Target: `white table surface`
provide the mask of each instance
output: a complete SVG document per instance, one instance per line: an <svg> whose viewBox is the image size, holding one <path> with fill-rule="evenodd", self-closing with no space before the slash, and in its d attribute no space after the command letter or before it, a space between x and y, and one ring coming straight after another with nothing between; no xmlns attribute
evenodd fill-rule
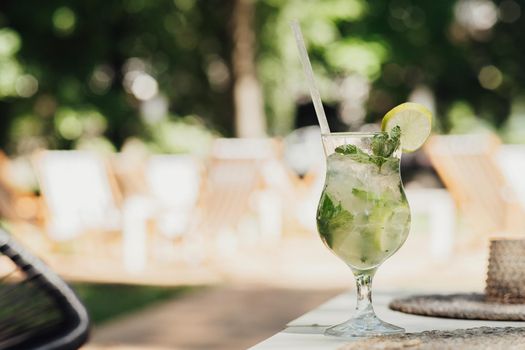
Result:
<svg viewBox="0 0 525 350"><path fill-rule="evenodd" d="M334 298L317 308L290 322L283 331L254 346L251 350L289 350L293 349L310 350L334 350L349 342L348 338L344 340L336 338L324 336L323 331L328 326L343 322L351 316L355 306L355 293L344 293ZM405 328L407 332L419 332L427 330L445 330L462 329L485 326L494 327L525 327L525 322L482 321L460 320L410 315L390 310L387 306L394 295L380 294L374 296L374 307L378 316L385 321ZM399 294L394 296L403 296Z"/></svg>

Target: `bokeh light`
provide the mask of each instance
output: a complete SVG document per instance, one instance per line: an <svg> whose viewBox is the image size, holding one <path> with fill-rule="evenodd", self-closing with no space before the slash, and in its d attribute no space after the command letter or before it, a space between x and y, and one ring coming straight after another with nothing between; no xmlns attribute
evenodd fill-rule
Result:
<svg viewBox="0 0 525 350"><path fill-rule="evenodd" d="M370 89L370 81L365 77L358 74L352 74L343 80L341 87L341 117L342 121L351 126L354 125L359 125L363 124L366 114L365 104L368 100Z"/></svg>
<svg viewBox="0 0 525 350"><path fill-rule="evenodd" d="M168 99L165 95L159 94L154 97L141 103L140 110L142 120L148 125L152 125L160 122L166 119L168 115L168 111L169 103Z"/></svg>
<svg viewBox="0 0 525 350"><path fill-rule="evenodd" d="M33 76L29 74L19 76L16 80L15 87L17 94L21 97L30 97L34 95L38 90L38 80Z"/></svg>
<svg viewBox="0 0 525 350"><path fill-rule="evenodd" d="M13 30L8 28L0 28L0 57L10 57L16 53L20 49L21 45L21 40L19 34Z"/></svg>
<svg viewBox="0 0 525 350"><path fill-rule="evenodd" d="M107 122L103 115L94 109L89 108L78 110L68 107L60 107L57 111L54 119L55 127L60 136L67 140L72 141L84 138L84 139L97 137L104 133L107 128Z"/></svg>
<svg viewBox="0 0 525 350"><path fill-rule="evenodd" d="M206 70L210 84L215 90L219 91L223 91L227 88L230 81L230 73L224 61L220 57L216 56L211 56Z"/></svg>
<svg viewBox="0 0 525 350"><path fill-rule="evenodd" d="M52 21L55 32L59 34L65 36L71 34L75 29L77 19L75 14L71 8L65 6L57 8L53 14Z"/></svg>
<svg viewBox="0 0 525 350"><path fill-rule="evenodd" d="M500 3L499 8L499 18L502 22L507 23L513 23L518 20L521 16L521 6L516 2L512 0L505 0Z"/></svg>
<svg viewBox="0 0 525 350"><path fill-rule="evenodd" d="M195 5L195 0L174 0L174 2L177 8L184 11L188 11L192 9Z"/></svg>
<svg viewBox="0 0 525 350"><path fill-rule="evenodd" d="M22 68L19 63L15 60L9 59L5 59L0 62L0 97L5 96L12 96L17 94L16 87L17 80L22 74Z"/></svg>
<svg viewBox="0 0 525 350"><path fill-rule="evenodd" d="M113 81L114 77L114 70L108 65L104 64L96 67L93 72L90 78L89 82L89 86L92 91L97 94L104 94L110 87Z"/></svg>
<svg viewBox="0 0 525 350"><path fill-rule="evenodd" d="M150 99L154 97L158 92L158 84L156 80L150 75L146 73L139 73L133 78L130 89L133 94L137 99L145 101Z"/></svg>
<svg viewBox="0 0 525 350"><path fill-rule="evenodd" d="M493 90L498 88L502 84L503 80L503 76L500 70L496 66L490 65L482 68L479 73L478 79L482 87L486 89Z"/></svg>
<svg viewBox="0 0 525 350"><path fill-rule="evenodd" d="M491 29L496 23L498 19L498 10L495 4L489 0L459 0L455 6L454 13L457 21L470 31L474 32L477 31L483 31Z"/></svg>
<svg viewBox="0 0 525 350"><path fill-rule="evenodd" d="M82 134L82 124L77 114L73 109L66 108L59 109L55 118L55 125L58 132L64 139L69 140L74 140L79 138Z"/></svg>

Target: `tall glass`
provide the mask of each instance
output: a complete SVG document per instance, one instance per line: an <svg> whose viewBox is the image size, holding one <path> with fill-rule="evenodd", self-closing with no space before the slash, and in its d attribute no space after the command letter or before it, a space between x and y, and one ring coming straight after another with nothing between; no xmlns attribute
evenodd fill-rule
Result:
<svg viewBox="0 0 525 350"><path fill-rule="evenodd" d="M355 314L346 322L328 328L324 334L343 337L354 337L405 332L404 329L382 321L375 315L372 305L372 280L378 267L402 246L408 235L410 224L410 211L401 180L399 143L386 153L376 148L387 147L377 139L388 137L385 133L333 133L328 135L323 135L322 139L327 161L327 174L317 213L318 230L325 245L350 267L355 277L357 285L357 305ZM387 157L375 156L379 153Z"/></svg>

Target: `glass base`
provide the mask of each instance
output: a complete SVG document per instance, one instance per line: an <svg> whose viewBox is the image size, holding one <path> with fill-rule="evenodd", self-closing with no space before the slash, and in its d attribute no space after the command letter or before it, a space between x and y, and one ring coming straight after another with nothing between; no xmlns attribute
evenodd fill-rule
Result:
<svg viewBox="0 0 525 350"><path fill-rule="evenodd" d="M328 336L333 336L345 338L364 337L381 335L405 333L405 329L388 323L381 320L374 314L365 314L367 315L358 316L338 325L330 327L325 330L324 334Z"/></svg>

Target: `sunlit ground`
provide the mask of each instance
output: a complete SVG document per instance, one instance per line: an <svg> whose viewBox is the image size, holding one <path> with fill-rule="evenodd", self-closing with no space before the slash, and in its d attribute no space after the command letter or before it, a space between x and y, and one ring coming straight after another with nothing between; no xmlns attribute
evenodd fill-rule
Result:
<svg viewBox="0 0 525 350"><path fill-rule="evenodd" d="M230 271L229 277L234 281L291 288L311 288L318 289L353 288L354 284L353 277L349 268L326 248L318 237L314 235L303 237L291 237L284 240L275 248L247 250L234 258L223 261L223 269ZM423 233L411 233L402 248L379 268L374 282L376 290L389 291L416 291L435 290L448 291L479 290L483 289L487 260L486 243L481 239L477 242L460 242L448 258L431 258L430 237Z"/></svg>
<svg viewBox="0 0 525 350"><path fill-rule="evenodd" d="M223 349L248 347L279 331L286 323L341 292L354 289L354 281L349 269L326 249L317 236L300 234L287 236L278 245L247 249L217 264L216 269L221 272L224 281L212 287L196 287L182 293L165 291L157 295L159 300L152 297L150 306L142 309L136 308L132 312L102 323L96 327L90 349L114 347L120 344L120 348L131 349L149 346L153 349L183 348L194 349L212 348ZM431 259L428 234L412 232L404 246L378 270L374 288L376 292L431 293L463 291L483 291L486 265L486 247L482 239L474 240L467 234L463 233L458 237L451 257L445 260Z"/></svg>
<svg viewBox="0 0 525 350"><path fill-rule="evenodd" d="M174 348L201 349L209 348L220 349L246 348L281 330L286 323L334 296L346 290L354 290L354 282L350 270L326 248L315 233L301 232L287 232L281 241L270 244L248 247L234 253L230 256L214 260L212 268L221 278L211 285L188 288L107 286L79 285L77 289L89 308L95 323L92 341L86 349L170 349ZM416 219L412 231L403 247L380 267L376 276L374 288L376 292L430 293L483 290L487 260L487 245L484 238L474 236L462 227L456 235L450 257L432 257L430 233L424 232L424 220ZM173 274L179 273L175 268Z"/></svg>

